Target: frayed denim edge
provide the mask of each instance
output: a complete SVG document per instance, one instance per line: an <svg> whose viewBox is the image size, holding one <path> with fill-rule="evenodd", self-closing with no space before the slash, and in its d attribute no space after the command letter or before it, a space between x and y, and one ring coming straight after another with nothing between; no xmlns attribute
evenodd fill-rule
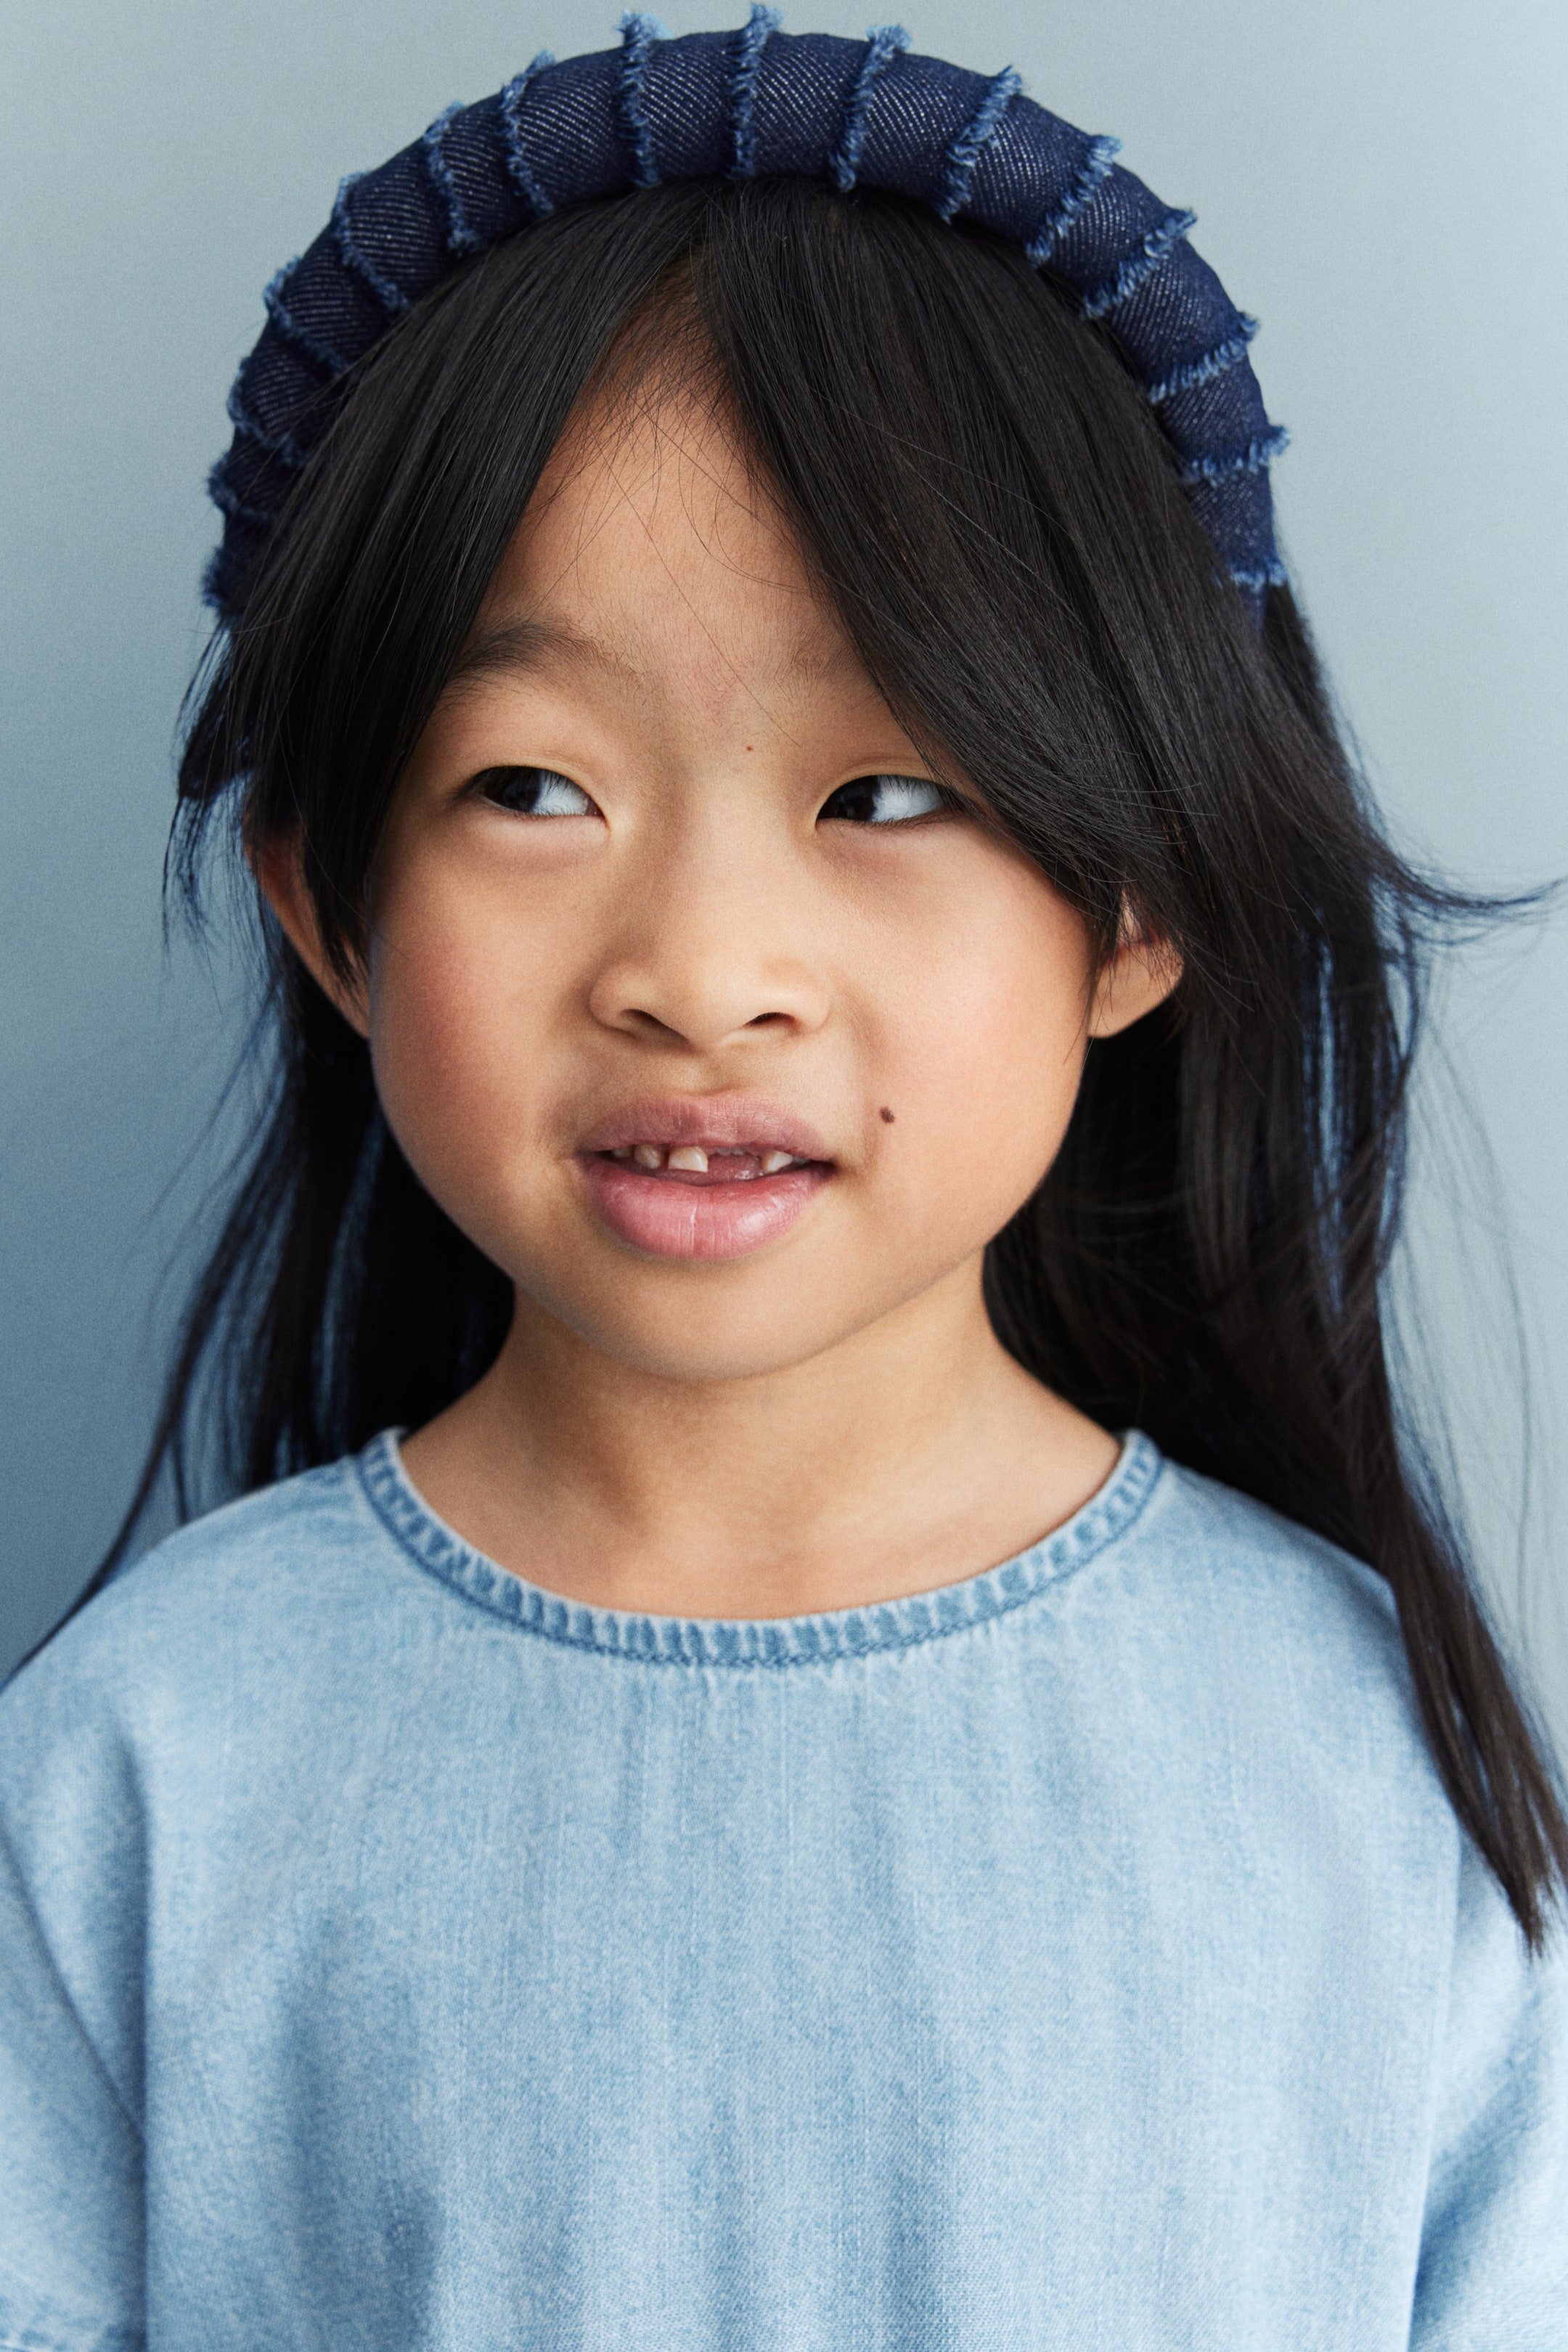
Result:
<svg viewBox="0 0 1568 2352"><path fill-rule="evenodd" d="M237 380L227 398L226 412L237 431L248 440L254 441L266 454L278 459L291 470L301 470L309 460L310 453L288 432L272 433L263 426L245 405Z"/></svg>
<svg viewBox="0 0 1568 2352"><path fill-rule="evenodd" d="M1261 472L1289 446L1289 435L1284 426L1275 426L1268 434L1239 450L1189 458L1183 466L1179 478L1184 488L1203 486L1217 487L1244 475Z"/></svg>
<svg viewBox="0 0 1568 2352"><path fill-rule="evenodd" d="M1025 247L1026 258L1033 268L1039 268L1047 260L1054 246L1089 205L1110 173L1121 148L1121 141L1107 134L1092 139L1086 158L1066 199L1037 231Z"/></svg>
<svg viewBox="0 0 1568 2352"><path fill-rule="evenodd" d="M466 221L459 193L445 149L445 134L453 119L465 110L456 100L442 110L423 134L421 142L427 175L443 206L447 220L445 241L447 252L461 257L482 250L483 241Z"/></svg>
<svg viewBox="0 0 1568 2352"><path fill-rule="evenodd" d="M1196 360L1182 363L1147 388L1147 399L1156 406L1185 391L1196 389L1225 373L1247 357L1250 343L1258 331L1258 321L1245 314L1238 314L1239 331Z"/></svg>
<svg viewBox="0 0 1568 2352"><path fill-rule="evenodd" d="M840 193L847 194L855 187L877 80L892 58L909 47L910 37L901 26L887 25L869 28L866 48L844 116L837 142L827 159L827 173Z"/></svg>
<svg viewBox="0 0 1568 2352"><path fill-rule="evenodd" d="M652 15L630 10L619 20L624 48L617 93L623 146L629 155L633 185L644 189L658 186L659 178L644 104L644 82L651 50L657 42L668 37L661 22Z"/></svg>
<svg viewBox="0 0 1568 2352"><path fill-rule="evenodd" d="M949 223L966 204L973 173L984 147L994 135L1012 100L1022 89L1022 79L1011 66L999 72L991 82L971 121L952 142L946 155L942 195L936 206L939 217Z"/></svg>
<svg viewBox="0 0 1568 2352"><path fill-rule="evenodd" d="M1128 301L1167 260L1173 247L1195 223L1195 214L1186 210L1173 210L1121 264L1114 278L1083 298L1082 314L1088 320L1099 320Z"/></svg>
<svg viewBox="0 0 1568 2352"><path fill-rule="evenodd" d="M731 76L727 97L728 122L731 157L729 177L746 180L755 175L754 114L763 53L768 38L779 29L782 21L779 9L763 4L765 0L754 0L747 24L737 32L734 67Z"/></svg>
<svg viewBox="0 0 1568 2352"><path fill-rule="evenodd" d="M280 333L336 378L347 373L351 363L332 348L301 325L293 316L282 299L284 290L299 263L298 257L278 271L263 291L263 302L268 318Z"/></svg>
<svg viewBox="0 0 1568 2352"><path fill-rule="evenodd" d="M521 116L521 104L533 79L556 63L553 52L542 50L523 71L513 78L500 92L500 115L505 134L508 174L529 205L536 221L548 216L555 208L534 174L527 158Z"/></svg>
<svg viewBox="0 0 1568 2352"><path fill-rule="evenodd" d="M391 318L402 317L411 307L411 300L395 282L381 272L363 251L355 239L348 209L348 199L353 190L364 177L364 173L349 173L341 182L330 221L341 257L371 289Z"/></svg>
<svg viewBox="0 0 1568 2352"><path fill-rule="evenodd" d="M225 515L270 530L278 520L275 512L246 504L229 487L222 472L226 459L219 459L209 472L207 482L208 496Z"/></svg>
<svg viewBox="0 0 1568 2352"><path fill-rule="evenodd" d="M1283 562L1276 556L1261 564L1254 566L1237 565L1229 567L1227 576L1238 587L1255 592L1263 591L1271 586L1283 587L1289 585L1289 573Z"/></svg>

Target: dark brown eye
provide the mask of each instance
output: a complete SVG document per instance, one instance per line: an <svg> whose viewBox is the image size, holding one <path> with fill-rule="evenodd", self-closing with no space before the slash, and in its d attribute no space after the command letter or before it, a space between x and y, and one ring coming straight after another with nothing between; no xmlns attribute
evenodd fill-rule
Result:
<svg viewBox="0 0 1568 2352"><path fill-rule="evenodd" d="M486 771L474 780L472 788L479 797L515 814L531 817L584 816L596 814L595 803L579 786L559 772L539 766L506 766Z"/></svg>
<svg viewBox="0 0 1568 2352"><path fill-rule="evenodd" d="M834 791L821 809L818 821L839 821L860 824L899 824L932 814L950 803L942 788L929 780L879 773L855 779Z"/></svg>

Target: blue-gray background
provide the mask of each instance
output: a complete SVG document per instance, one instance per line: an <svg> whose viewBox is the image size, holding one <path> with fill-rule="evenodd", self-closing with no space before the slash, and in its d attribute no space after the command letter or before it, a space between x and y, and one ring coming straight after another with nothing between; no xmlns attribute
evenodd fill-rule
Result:
<svg viewBox="0 0 1568 2352"><path fill-rule="evenodd" d="M205 635L195 583L215 529L202 478L227 438L222 403L236 363L258 330L263 282L321 226L341 172L381 162L452 99L485 95L543 45L564 54L613 40L615 7L516 0L142 0L133 9L100 0L5 1L1 394L0 1145L0 1667L67 1603L117 1519L150 1426L160 1360L218 1166L208 1115L243 1027L243 963L161 933L159 893L177 704ZM1088 128L1118 132L1130 167L1201 215L1195 242L1265 330L1254 354L1273 411L1297 436L1276 477L1288 551L1371 775L1400 839L1424 857L1492 887L1568 872L1563 650L1568 633L1568 452L1561 415L1568 349L1561 247L1568 205L1568 12L1547 0L906 0L914 43L986 71L1013 61L1038 100ZM1436 1094L1427 1121L1457 1176L1416 1188L1414 1262L1427 1305L1413 1352L1446 1393L1497 1606L1561 1730L1568 1730L1568 1639L1555 1444L1568 1384L1568 1266L1559 1218L1568 1144L1568 919L1471 959L1448 989L1439 1035L1491 1148L1489 1169ZM1498 1287L1502 1234L1510 1242L1536 1392L1533 1515L1521 1517L1524 1447L1512 1321ZM861 6L799 0L789 26L863 32ZM742 9L665 0L672 31L736 21Z"/></svg>

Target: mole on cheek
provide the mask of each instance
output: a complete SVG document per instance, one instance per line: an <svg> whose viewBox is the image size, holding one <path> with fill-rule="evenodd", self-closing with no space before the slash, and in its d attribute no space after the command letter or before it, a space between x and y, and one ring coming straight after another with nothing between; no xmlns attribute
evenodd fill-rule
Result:
<svg viewBox="0 0 1568 2352"><path fill-rule="evenodd" d="M891 1124L895 1122L895 1115L891 1108L884 1107L880 1109L879 1116L884 1123Z"/></svg>

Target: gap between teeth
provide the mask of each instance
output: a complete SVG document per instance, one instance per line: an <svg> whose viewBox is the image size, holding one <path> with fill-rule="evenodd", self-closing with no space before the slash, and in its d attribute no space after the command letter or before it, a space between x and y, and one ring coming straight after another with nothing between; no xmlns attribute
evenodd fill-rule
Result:
<svg viewBox="0 0 1568 2352"><path fill-rule="evenodd" d="M622 1164L630 1163L650 1172L667 1168L679 1172L709 1172L710 1154L701 1147L692 1146L667 1149L647 1144L615 1148L608 1155ZM760 1155L762 1174L769 1177L790 1167L805 1164L798 1156L775 1149ZM751 1152L717 1152L712 1157L758 1158Z"/></svg>

